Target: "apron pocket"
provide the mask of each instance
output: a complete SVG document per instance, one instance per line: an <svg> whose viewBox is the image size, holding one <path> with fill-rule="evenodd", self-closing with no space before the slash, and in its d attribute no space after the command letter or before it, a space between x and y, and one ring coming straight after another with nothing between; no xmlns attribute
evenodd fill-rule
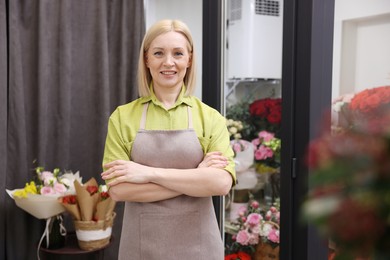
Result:
<svg viewBox="0 0 390 260"><path fill-rule="evenodd" d="M171 214L151 213L142 213L140 216L140 233L141 259L145 260L164 259L184 259L188 260L196 259L200 259L201 245L201 235L200 212L188 212L186 213Z"/></svg>

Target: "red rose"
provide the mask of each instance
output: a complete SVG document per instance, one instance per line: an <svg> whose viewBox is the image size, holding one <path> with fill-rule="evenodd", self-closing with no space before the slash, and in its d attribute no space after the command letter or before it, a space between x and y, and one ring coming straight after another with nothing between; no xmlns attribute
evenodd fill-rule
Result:
<svg viewBox="0 0 390 260"><path fill-rule="evenodd" d="M63 197L62 198L62 203L67 204L77 204L77 199L76 195L68 195Z"/></svg>
<svg viewBox="0 0 390 260"><path fill-rule="evenodd" d="M390 102L390 86L381 86L383 87L378 87L370 89L366 89L360 92L353 97L349 105L351 110L357 111L365 114L374 112L378 109L380 109L381 105L388 105Z"/></svg>
<svg viewBox="0 0 390 260"><path fill-rule="evenodd" d="M238 252L238 258L241 260L251 260L251 256L248 254L244 252Z"/></svg>
<svg viewBox="0 0 390 260"><path fill-rule="evenodd" d="M280 113L277 111L273 112L271 112L267 117L268 122L272 124L280 124L281 122L281 113Z"/></svg>
<svg viewBox="0 0 390 260"><path fill-rule="evenodd" d="M252 103L251 103L249 107L250 113L253 116L257 116L264 117L267 115L268 111L265 100L257 100Z"/></svg>
<svg viewBox="0 0 390 260"><path fill-rule="evenodd" d="M248 254L244 252L240 251L240 252L232 254L226 255L224 258L224 260L251 260L251 256Z"/></svg>
<svg viewBox="0 0 390 260"><path fill-rule="evenodd" d="M249 108L251 116L258 116L264 118L268 118L272 113L273 122L278 121L280 121L275 118L281 118L281 100L280 98L276 99L266 98L267 99L263 99L257 100L250 104ZM269 119L266 120L270 121Z"/></svg>
<svg viewBox="0 0 390 260"><path fill-rule="evenodd" d="M224 260L237 260L238 259L238 255L236 254L230 254L226 256L225 255Z"/></svg>
<svg viewBox="0 0 390 260"><path fill-rule="evenodd" d="M96 186L87 186L86 188L88 192L89 192L91 196L98 192L98 187Z"/></svg>
<svg viewBox="0 0 390 260"><path fill-rule="evenodd" d="M100 193L101 199L102 200L104 200L110 197L109 193L107 192L102 192Z"/></svg>

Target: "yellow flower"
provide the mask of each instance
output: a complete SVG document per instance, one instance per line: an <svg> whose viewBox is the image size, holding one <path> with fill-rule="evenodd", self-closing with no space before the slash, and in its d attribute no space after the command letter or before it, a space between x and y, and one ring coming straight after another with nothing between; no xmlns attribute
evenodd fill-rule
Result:
<svg viewBox="0 0 390 260"><path fill-rule="evenodd" d="M38 192L34 181L29 182L31 183L26 183L25 188L22 190L18 190L13 193L14 196L16 197L23 198L27 198L27 194L38 194Z"/></svg>
<svg viewBox="0 0 390 260"><path fill-rule="evenodd" d="M13 192L13 196L15 197L22 198L26 198L27 196L27 194L25 190L23 189L19 190L17 190Z"/></svg>
<svg viewBox="0 0 390 260"><path fill-rule="evenodd" d="M25 189L27 193L34 194L38 194L38 192L34 181L31 181L30 184L26 184L26 185Z"/></svg>

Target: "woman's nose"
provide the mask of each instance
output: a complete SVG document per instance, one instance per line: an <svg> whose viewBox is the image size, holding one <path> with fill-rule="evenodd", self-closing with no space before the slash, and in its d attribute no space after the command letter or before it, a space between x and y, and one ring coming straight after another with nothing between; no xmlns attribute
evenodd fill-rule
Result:
<svg viewBox="0 0 390 260"><path fill-rule="evenodd" d="M174 60L172 56L171 55L167 55L165 56L164 65L169 66L173 66L174 64Z"/></svg>

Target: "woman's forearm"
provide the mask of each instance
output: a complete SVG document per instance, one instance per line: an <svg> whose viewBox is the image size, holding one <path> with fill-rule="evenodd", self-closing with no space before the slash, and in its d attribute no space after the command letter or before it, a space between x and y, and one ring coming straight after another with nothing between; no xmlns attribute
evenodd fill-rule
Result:
<svg viewBox="0 0 390 260"><path fill-rule="evenodd" d="M182 169L172 169L154 168L150 182L155 183L173 191L191 196L198 197L226 195L230 190L232 186L232 178L229 172L222 169L214 168L208 167L210 168Z"/></svg>
<svg viewBox="0 0 390 260"><path fill-rule="evenodd" d="M112 191L114 199L121 201L137 201L141 202L152 201L156 201L171 198L183 194L196 197L201 197L225 195L230 191L233 181L231 174L223 168L227 165L227 160L217 152L212 152L207 154L198 168L188 169L175 169L159 168L142 165L131 161L118 160L105 164L106 171L101 174L103 179L106 180L109 187L116 188ZM121 184L131 184L131 186L117 186Z"/></svg>
<svg viewBox="0 0 390 260"><path fill-rule="evenodd" d="M142 184L126 183L120 183L116 185L109 188L109 193L113 200L118 201L144 202L154 202L167 199L173 198L182 194L168 189L157 184L151 183Z"/></svg>

